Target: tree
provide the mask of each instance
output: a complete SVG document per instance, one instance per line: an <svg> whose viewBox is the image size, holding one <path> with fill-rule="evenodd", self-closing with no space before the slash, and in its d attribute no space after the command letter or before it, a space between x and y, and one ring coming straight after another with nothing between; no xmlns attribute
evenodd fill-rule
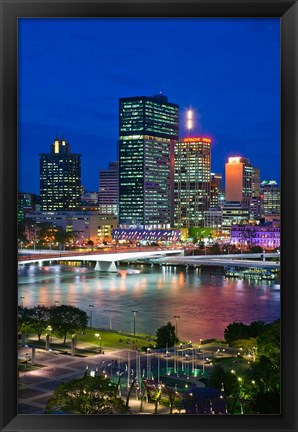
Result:
<svg viewBox="0 0 298 432"><path fill-rule="evenodd" d="M51 224L51 223L46 222L39 224L39 228L37 232L37 236L41 245L48 245L54 243L55 239L55 235L57 230L58 229Z"/></svg>
<svg viewBox="0 0 298 432"><path fill-rule="evenodd" d="M23 326L26 325L30 324L30 309L21 307L22 306L18 306L18 331L21 331Z"/></svg>
<svg viewBox="0 0 298 432"><path fill-rule="evenodd" d="M56 242L62 246L66 245L64 244L67 243L68 243L74 240L75 236L75 233L73 232L68 232L63 229L59 227L56 231L55 234L55 242Z"/></svg>
<svg viewBox="0 0 298 432"><path fill-rule="evenodd" d="M214 243L216 244L213 244L209 250L210 254L215 255L221 254L219 253L221 252L220 245L218 243Z"/></svg>
<svg viewBox="0 0 298 432"><path fill-rule="evenodd" d="M45 307L46 306L37 305L37 306L33 308L28 310L26 321L35 331L38 337L39 342L40 341L42 332L46 329L49 324L50 313L49 308Z"/></svg>
<svg viewBox="0 0 298 432"><path fill-rule="evenodd" d="M85 376L85 377L61 384L55 389L53 397L48 402L46 408L46 413L53 413L60 411L71 414L124 414L128 412L128 408L126 407L124 402L121 398L116 396L115 384L114 384L103 376Z"/></svg>
<svg viewBox="0 0 298 432"><path fill-rule="evenodd" d="M258 336L257 341L257 346L259 355L266 357L270 360L275 368L279 371L280 365L280 319L274 322L265 326L263 332Z"/></svg>
<svg viewBox="0 0 298 432"><path fill-rule="evenodd" d="M157 330L156 335L156 347L159 348L171 347L178 343L180 341L179 340L176 336L175 330L175 326L170 323L172 322L168 322L166 325L162 326Z"/></svg>
<svg viewBox="0 0 298 432"><path fill-rule="evenodd" d="M86 312L83 311L73 306L65 305L58 306L52 306L50 309L50 324L53 330L54 334L60 337L64 337L64 345L66 341L67 334L73 334L79 331L82 331L86 329L88 320Z"/></svg>
<svg viewBox="0 0 298 432"><path fill-rule="evenodd" d="M209 377L208 387L215 388L220 389L218 390L223 390L226 396L236 395L239 391L239 382L234 374L230 372L225 371L223 367L219 365L215 365L212 370Z"/></svg>
<svg viewBox="0 0 298 432"><path fill-rule="evenodd" d="M253 359L253 361L256 361L257 351L257 342L256 338L250 338L248 339L239 339L235 341L230 345L234 347L235 348L243 348L244 351L243 354L247 354L251 356Z"/></svg>
<svg viewBox="0 0 298 432"><path fill-rule="evenodd" d="M241 322L234 322L230 324L229 324L224 331L224 336L227 343L230 344L235 341L239 339L244 339L249 338L249 333L248 326L247 326Z"/></svg>

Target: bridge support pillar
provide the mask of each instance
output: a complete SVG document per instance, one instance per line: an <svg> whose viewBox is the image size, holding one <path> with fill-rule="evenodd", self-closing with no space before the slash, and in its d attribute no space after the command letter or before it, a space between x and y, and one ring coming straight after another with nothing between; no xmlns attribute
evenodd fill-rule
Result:
<svg viewBox="0 0 298 432"><path fill-rule="evenodd" d="M114 261L113 262L97 261L96 264L95 269L96 271L113 272L118 272L116 265Z"/></svg>

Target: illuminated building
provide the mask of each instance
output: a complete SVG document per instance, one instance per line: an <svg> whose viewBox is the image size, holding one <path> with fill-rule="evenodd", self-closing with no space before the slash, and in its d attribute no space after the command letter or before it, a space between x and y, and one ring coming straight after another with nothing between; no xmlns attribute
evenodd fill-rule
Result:
<svg viewBox="0 0 298 432"><path fill-rule="evenodd" d="M280 246L280 222L276 221L272 222L267 222L263 224L257 225L233 225L231 228L231 243L236 245L251 246L257 246L269 248L275 248Z"/></svg>
<svg viewBox="0 0 298 432"><path fill-rule="evenodd" d="M245 207L250 205L250 200L252 196L252 185L253 169L254 169L250 163L249 159L241 157L230 157L227 162L225 166L226 184L226 201L238 201L242 203Z"/></svg>
<svg viewBox="0 0 298 432"><path fill-rule="evenodd" d="M223 233L228 235L230 234L232 225L239 224L247 224L250 219L250 213L248 207L244 207L242 203L238 201L233 202L226 202L222 210L222 216L223 218L222 223L222 227Z"/></svg>
<svg viewBox="0 0 298 432"><path fill-rule="evenodd" d="M178 140L174 146L174 226L178 228L201 227L204 225L204 213L210 206L210 175L211 153L211 139L204 137L189 137Z"/></svg>
<svg viewBox="0 0 298 432"><path fill-rule="evenodd" d="M171 151L174 141L178 139L178 105L169 102L166 96L158 95L150 97L143 96L124 98L119 99L119 223L122 228L137 227L149 229L160 228L169 228L171 221Z"/></svg>
<svg viewBox="0 0 298 432"><path fill-rule="evenodd" d="M70 146L64 139L60 140L56 138L50 148L50 153L44 154L40 154L40 189L41 211L64 211L78 210L80 206L81 196L81 155L71 153Z"/></svg>
<svg viewBox="0 0 298 432"><path fill-rule="evenodd" d="M179 230L153 229L155 230L129 229L114 229L112 233L113 239L117 241L122 242L133 241L131 242L140 241L144 241L148 243L159 241L168 242L176 242L181 240L181 231Z"/></svg>
<svg viewBox="0 0 298 432"><path fill-rule="evenodd" d="M112 230L117 227L117 220L116 216L99 214L98 212L73 211L65 212L56 211L54 212L37 212L31 213L28 217L35 221L36 226L42 223L49 223L56 227L60 227L66 231L74 233L75 239L74 243L83 244L88 240L92 240L96 246L96 244L100 244L104 241L112 241Z"/></svg>
<svg viewBox="0 0 298 432"><path fill-rule="evenodd" d="M211 173L210 197L210 208L218 207L219 204L221 200L222 194L222 175L220 174Z"/></svg>
<svg viewBox="0 0 298 432"><path fill-rule="evenodd" d="M218 231L222 231L223 212L221 208L219 207L212 207L214 208L210 208L206 211L204 211L204 227L209 228L214 228Z"/></svg>
<svg viewBox="0 0 298 432"><path fill-rule="evenodd" d="M253 167L252 178L252 196L255 197L259 197L260 195L260 169L255 167Z"/></svg>
<svg viewBox="0 0 298 432"><path fill-rule="evenodd" d="M101 213L118 215L119 186L119 162L110 162L107 170L100 170L99 177L99 192L98 196L99 212Z"/></svg>
<svg viewBox="0 0 298 432"><path fill-rule="evenodd" d="M18 222L22 222L24 219L27 212L28 214L31 210L32 212L32 202L33 194L29 193L25 193L19 192L18 195Z"/></svg>
<svg viewBox="0 0 298 432"><path fill-rule="evenodd" d="M262 215L262 201L261 196L254 196L251 198L250 207L250 218L256 220L261 219Z"/></svg>
<svg viewBox="0 0 298 432"><path fill-rule="evenodd" d="M280 213L280 188L277 183L277 182L273 180L267 181L269 180L264 180L261 184L261 188L262 210L263 216L273 214L279 215Z"/></svg>

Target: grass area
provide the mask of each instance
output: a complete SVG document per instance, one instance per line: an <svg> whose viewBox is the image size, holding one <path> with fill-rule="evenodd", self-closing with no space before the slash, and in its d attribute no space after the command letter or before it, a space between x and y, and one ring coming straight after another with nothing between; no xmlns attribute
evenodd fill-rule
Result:
<svg viewBox="0 0 298 432"><path fill-rule="evenodd" d="M23 372L35 370L39 369L45 366L43 365L35 364L33 367L31 363L27 363L23 362L18 364L18 371Z"/></svg>
<svg viewBox="0 0 298 432"><path fill-rule="evenodd" d="M103 352L107 349L142 348L150 345L154 345L154 338L152 335L140 334L136 334L136 337L131 333L112 331L105 329L87 328L84 332L80 332L76 334L77 342L77 347L78 351L83 350L85 355L92 354L99 351L101 346ZM63 350L70 350L71 341L69 334L67 337L65 345L62 338L58 338L53 334L50 338L50 346L52 349ZM26 337L26 343L33 344L36 346L43 348L45 347L45 340L47 332L42 332L41 341L37 341L37 336L32 328L28 327ZM95 336L95 334L99 334L100 336Z"/></svg>
<svg viewBox="0 0 298 432"><path fill-rule="evenodd" d="M234 370L236 374L242 374L247 370L249 366L248 361L241 357L239 357L235 358L234 356L232 357L221 358L213 359L212 361L214 365L218 365L222 366L225 370L229 371Z"/></svg>
<svg viewBox="0 0 298 432"><path fill-rule="evenodd" d="M84 334L77 334L78 343L85 343L93 345L95 347L99 347L100 343L99 338L95 336L96 333L100 334L101 340L102 349L109 348L115 349L132 348L147 346L151 344L154 345L154 341L152 336L148 335L140 334L136 334L136 338L132 333L123 333L110 331L106 329L89 329L89 328L85 330Z"/></svg>

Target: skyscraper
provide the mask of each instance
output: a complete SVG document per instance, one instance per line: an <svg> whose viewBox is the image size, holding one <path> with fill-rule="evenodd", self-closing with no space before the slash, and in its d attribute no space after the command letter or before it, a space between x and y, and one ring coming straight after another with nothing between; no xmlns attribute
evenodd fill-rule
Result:
<svg viewBox="0 0 298 432"><path fill-rule="evenodd" d="M171 163L171 153L174 141L178 139L178 113L179 109L178 105L168 102L168 98L163 95L149 97L143 96L124 98L119 99L119 224L123 227L141 227L146 229L155 228L169 228L171 220L171 181L170 177Z"/></svg>
<svg viewBox="0 0 298 432"><path fill-rule="evenodd" d="M252 180L252 196L255 197L259 197L260 195L260 169L255 167L253 167Z"/></svg>
<svg viewBox="0 0 298 432"><path fill-rule="evenodd" d="M60 140L56 138L50 148L50 153L46 153L40 154L40 189L41 211L53 211L60 210L69 211L78 210L80 206L81 188L81 155L71 153L70 145L64 138Z"/></svg>
<svg viewBox="0 0 298 432"><path fill-rule="evenodd" d="M246 207L249 207L252 194L252 185L253 167L250 162L249 159L241 157L230 157L227 162L225 166L226 184L226 202L239 202Z"/></svg>
<svg viewBox="0 0 298 432"><path fill-rule="evenodd" d="M204 212L209 208L210 202L210 177L211 155L211 139L203 137L190 137L181 139L175 143L174 160L174 226L178 228L199 227L204 226Z"/></svg>
<svg viewBox="0 0 298 432"><path fill-rule="evenodd" d="M262 214L265 215L276 214L276 215L280 214L280 188L275 180L264 180L261 184L261 190L262 210Z"/></svg>
<svg viewBox="0 0 298 432"><path fill-rule="evenodd" d="M98 198L99 212L101 213L118 215L119 186L119 162L110 162L107 170L100 170L99 175L99 191Z"/></svg>
<svg viewBox="0 0 298 432"><path fill-rule="evenodd" d="M211 173L211 177L210 196L210 208L214 208L219 206L220 200L222 196L222 175L220 174Z"/></svg>

